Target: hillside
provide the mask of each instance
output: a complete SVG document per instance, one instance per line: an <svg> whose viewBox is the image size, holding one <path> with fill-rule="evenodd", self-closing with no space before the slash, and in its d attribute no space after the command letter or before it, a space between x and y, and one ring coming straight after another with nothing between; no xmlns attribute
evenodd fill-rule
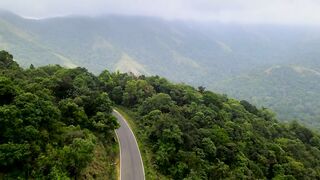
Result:
<svg viewBox="0 0 320 180"><path fill-rule="evenodd" d="M11 55L4 51L0 51L0 174L0 179L91 179L95 178L102 179L117 179L116 168L113 164L118 157L118 147L114 140L114 130L119 126L116 120L111 114L111 102L107 94L99 89L99 80L84 68L66 69L56 65L51 65L35 69L33 66L24 70L13 60Z"/></svg>
<svg viewBox="0 0 320 180"><path fill-rule="evenodd" d="M114 16L88 17L79 17L75 16L35 20L22 18L7 12L1 12L0 17L2 24L1 28L2 46L14 54L19 63L27 66L26 61L36 65L43 65L54 62L68 66L78 65L83 66L96 73L100 72L106 67L113 70L120 68L119 64L130 64L123 70L130 70L131 64L135 64L131 70L146 74L156 74L171 78L176 81L181 81L200 84L205 82L207 84L253 69L257 66L268 65L278 63L299 61L307 55L315 57L317 48L317 29L296 27L293 31L291 27L279 26L268 26L258 25L246 26L231 24L211 23L210 25L192 22L176 21L167 21L155 18L145 17ZM43 52L43 57L33 52ZM204 76L207 80L199 82ZM312 40L309 36L315 36ZM305 47L302 52L301 47Z"/></svg>
<svg viewBox="0 0 320 180"><path fill-rule="evenodd" d="M23 18L13 14L1 11L0 16L0 48L10 51L22 67L28 67L31 63L37 66L56 64L72 68L77 66L86 67L95 74L99 74L106 68L112 71L131 72L138 74L163 76L175 82L183 82L198 86L203 86L221 93L226 93L234 97L249 100L259 106L269 107L276 111L281 120L289 121L298 118L310 126L319 124L317 107L320 105L314 97L318 92L302 94L301 92L308 92L307 87L312 87L319 79L318 75L306 78L298 73L294 73L294 78L289 79L291 74L286 68L281 68L282 73L272 73L272 78L268 80L269 76L263 78L265 70L276 66L297 66L320 71L319 57L320 37L318 27L259 25L248 25L213 23L208 24L182 21L168 21L156 18L137 16L115 16L87 17L73 16L35 20ZM279 83L275 80L287 76L286 83ZM286 96L279 97L283 89L290 89ZM253 91L261 87L265 88L261 91ZM271 98L278 101L264 101ZM306 80L301 83L294 80ZM260 81L260 83L254 83L250 81ZM281 105L287 105L286 109ZM309 107L306 110L301 107ZM300 107L295 107L298 103Z"/></svg>
<svg viewBox="0 0 320 180"><path fill-rule="evenodd" d="M242 99L246 99L251 102L260 106L268 107L276 111L279 118L283 120L289 121L293 119L297 120L302 123L313 128L320 129L320 112L318 108L320 100L319 91L320 93L320 73L316 65L311 68L297 65L278 65L262 70L255 71L249 74L245 74L238 77L232 78L224 81L215 87L220 91L231 95L234 97Z"/></svg>
<svg viewBox="0 0 320 180"><path fill-rule="evenodd" d="M208 91L203 88L196 89L188 85L171 83L165 79L157 76L136 76L132 74L112 73L106 70L98 76L93 75L83 68L66 69L58 65L52 65L36 68L21 69L8 52L0 51L0 125L0 178L9 179L29 178L40 179L86 179L90 178L115 179L115 168L113 164L116 152L114 138L114 129L118 127L118 123L110 113L112 104L124 107L134 121L138 137L144 148L145 159L149 170L146 174L148 178L162 177L170 179L272 179L315 179L320 178L320 136L295 122L290 124L279 123L275 118L272 112L266 109L258 109L246 101L240 101Z"/></svg>
<svg viewBox="0 0 320 180"><path fill-rule="evenodd" d="M105 79L110 88L108 92L113 101L132 118L137 135L143 147L145 158L148 179L273 179L316 179L320 177L319 135L295 122L288 124L279 123L272 112L264 108L258 109L246 101L239 101L206 90L202 87L198 89L182 84L173 84L163 78L157 76L149 77L115 73L104 71L99 77Z"/></svg>

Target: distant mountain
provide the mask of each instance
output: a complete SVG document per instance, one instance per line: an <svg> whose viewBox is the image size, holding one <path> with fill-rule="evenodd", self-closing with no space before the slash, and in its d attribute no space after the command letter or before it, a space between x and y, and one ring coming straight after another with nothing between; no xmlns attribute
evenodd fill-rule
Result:
<svg viewBox="0 0 320 180"><path fill-rule="evenodd" d="M97 73L106 68L132 71L143 74L157 74L170 77L174 80L201 84L205 84L247 71L257 66L288 61L299 58L292 55L292 50L299 48L294 46L300 42L308 41L309 35L320 37L316 32L303 29L287 27L249 26L235 25L214 23L207 25L196 23L176 21L166 21L156 18L120 16L109 16L92 18L86 17L63 17L39 20L25 19L13 14L2 12L0 16L1 48L12 51L18 62L26 66L30 64L41 65L51 63L61 63L67 66L84 66ZM311 47L308 51L316 50Z"/></svg>
<svg viewBox="0 0 320 180"><path fill-rule="evenodd" d="M296 65L279 66L274 66L259 72L252 72L252 73L232 78L220 83L216 88L223 92L230 94L237 98L246 99L255 104L268 107L275 110L279 116L280 119L287 120L295 119L307 125L318 128L320 127L320 109L318 108L320 104L320 72L319 70Z"/></svg>
<svg viewBox="0 0 320 180"><path fill-rule="evenodd" d="M106 70L97 76L80 67L71 69L53 65L23 69L13 59L12 54L0 50L0 180L17 179L118 179L119 154L124 151L132 151L132 146L120 146L116 140L115 130L120 126L116 119L111 113L114 106L129 121L140 144L145 172L145 179L177 180L250 179L320 179L320 134L313 131L295 122L289 123L280 123L269 110L257 108L246 101L240 101L209 91L192 87L188 85L172 83L164 78L157 76L135 76L131 74L111 73ZM316 73L305 68L300 71ZM265 73L273 73L273 68ZM125 137L124 142L131 140ZM117 132L121 134L122 129Z"/></svg>
<svg viewBox="0 0 320 180"><path fill-rule="evenodd" d="M265 74L265 70L271 68L279 66L284 67L300 67L320 71L320 28L312 27L260 25L248 25L213 23L208 24L178 21L167 21L160 19L148 17L119 16L87 17L72 16L37 20L23 18L8 12L0 12L0 49L9 50L23 67L32 64L37 66L49 64L61 64L68 67L82 66L97 74L106 68L113 70L128 71L138 74L155 75L163 76L177 82L185 82L197 86L202 85L214 90L218 90L222 93L227 93L234 97L238 97L251 100L259 105L270 106L283 117L290 119L298 117L291 114L305 114L305 111L294 108L291 104L298 104L309 108L306 119L317 119L318 114L314 114L317 103L312 107L306 106L307 102L299 100L307 98L313 99L314 95L300 93L309 91L308 87L313 87L313 82L318 82L320 77L313 75L311 80L306 78L299 73L289 68L280 68L281 73L272 73L272 77ZM285 111L263 99L270 97L277 99L277 94L281 94L283 89L289 88L294 92L282 97L282 101L293 101ZM264 91L269 93L267 97L265 93L254 92L254 96L262 100L255 100L250 92L265 86ZM275 80L286 76L291 80L286 79L286 84L282 84ZM303 83L297 85L299 78ZM251 83L254 79L260 83ZM264 82L273 83L267 86ZM250 83L256 86L246 86Z"/></svg>

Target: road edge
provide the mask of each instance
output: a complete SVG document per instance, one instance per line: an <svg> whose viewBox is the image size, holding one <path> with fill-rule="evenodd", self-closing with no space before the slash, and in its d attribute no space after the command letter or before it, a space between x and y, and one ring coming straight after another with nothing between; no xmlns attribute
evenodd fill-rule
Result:
<svg viewBox="0 0 320 180"><path fill-rule="evenodd" d="M126 119L122 116L120 112L115 109L113 109L113 111L123 118L125 123L129 128L130 131L134 138L136 146L137 146L139 154L140 154L140 159L142 166L143 176L143 180L145 180L145 175L144 164L142 158L142 156L140 150L139 145L137 141L137 139L130 126ZM120 154L120 180L121 180L121 148L119 139L117 133L116 134L119 144Z"/></svg>
<svg viewBox="0 0 320 180"><path fill-rule="evenodd" d="M120 166L119 164L119 170L117 167L118 170L117 171L119 172L119 176L118 180L121 180L121 143L118 136L117 130L116 128L115 132L118 143L119 149L119 157L120 155L119 159L120 157L119 162Z"/></svg>

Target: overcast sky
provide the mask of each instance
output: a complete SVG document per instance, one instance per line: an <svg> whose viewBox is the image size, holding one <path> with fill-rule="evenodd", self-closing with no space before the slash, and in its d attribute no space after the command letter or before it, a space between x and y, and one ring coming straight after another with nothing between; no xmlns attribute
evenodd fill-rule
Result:
<svg viewBox="0 0 320 180"><path fill-rule="evenodd" d="M162 17L168 19L177 19L203 21L213 21L248 23L266 23L289 24L313 24L320 25L320 0L0 0L0 8L12 11L26 17L30 17L39 18L74 14L79 15L88 15L93 16L97 15L110 14L142 15Z"/></svg>

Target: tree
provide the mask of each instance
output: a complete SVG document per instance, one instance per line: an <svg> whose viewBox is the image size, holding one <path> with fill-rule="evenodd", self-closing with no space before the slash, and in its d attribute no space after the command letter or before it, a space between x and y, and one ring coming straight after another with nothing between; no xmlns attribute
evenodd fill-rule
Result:
<svg viewBox="0 0 320 180"><path fill-rule="evenodd" d="M32 64L28 70L20 69L17 63L13 61L13 57L8 53L0 51L0 88L0 178L19 179L79 179L81 173L90 163L94 154L94 150L97 146L97 142L103 145L103 151L111 158L113 143L114 129L119 126L115 118L111 114L112 111L111 106L113 102L109 99L109 95L103 91L98 78L83 68L67 69L57 65L52 65L36 68Z"/></svg>
<svg viewBox="0 0 320 180"><path fill-rule="evenodd" d="M199 92L203 94L206 88L203 86L199 86L198 89Z"/></svg>
<svg viewBox="0 0 320 180"><path fill-rule="evenodd" d="M100 77L98 77L101 82L102 82L103 88L104 91L111 92L112 88L113 89L115 85L115 83L110 72L106 70L105 70L98 76Z"/></svg>
<svg viewBox="0 0 320 180"><path fill-rule="evenodd" d="M244 108L248 111L254 114L257 114L258 113L258 109L254 106L249 103L248 101L243 100L239 102L241 103L239 104L243 105Z"/></svg>
<svg viewBox="0 0 320 180"><path fill-rule="evenodd" d="M123 100L123 90L121 86L117 86L111 91L110 98L117 104L122 104Z"/></svg>
<svg viewBox="0 0 320 180"><path fill-rule="evenodd" d="M35 68L33 64L31 64L29 68L29 69L34 70Z"/></svg>
<svg viewBox="0 0 320 180"><path fill-rule="evenodd" d="M5 51L0 51L0 69L11 69L16 70L14 69L19 69L19 65L14 61L13 60L13 56L7 52Z"/></svg>
<svg viewBox="0 0 320 180"><path fill-rule="evenodd" d="M17 89L14 85L12 81L9 79L5 77L1 77L0 75L0 105L8 104L12 103L12 102L17 94L18 94Z"/></svg>
<svg viewBox="0 0 320 180"><path fill-rule="evenodd" d="M154 88L150 85L149 85L147 81L143 80L130 80L132 81L128 81L125 87L125 89L123 97L123 103L128 106L131 106L136 103L142 103L146 98L151 96L155 93Z"/></svg>
<svg viewBox="0 0 320 180"><path fill-rule="evenodd" d="M59 102L59 110L60 108L62 118L65 124L66 123L68 125L79 125L83 127L87 127L90 126L90 122L89 124L88 118L83 108L74 103L71 99L64 99Z"/></svg>
<svg viewBox="0 0 320 180"><path fill-rule="evenodd" d="M164 113L166 113L170 112L170 110L174 105L174 103L169 95L162 93L158 93L160 94L156 94L151 97L147 98L142 104L140 110L141 114L144 115L154 110L159 110Z"/></svg>
<svg viewBox="0 0 320 180"><path fill-rule="evenodd" d="M66 164L66 168L70 170L71 177L77 177L80 173L82 169L86 167L88 163L92 160L93 156L92 154L94 147L95 143L94 139L87 138L89 139L84 139L76 138L76 140L75 138L70 146L64 146L61 153L62 153L62 157L66 158L62 160L64 160Z"/></svg>
<svg viewBox="0 0 320 180"><path fill-rule="evenodd" d="M110 115L106 113L98 112L96 115L91 118L92 124L93 122L92 129L93 127L96 132L99 132L105 135L105 137L107 137L112 134L112 133L115 129L119 128L119 126L118 122L115 117L111 116Z"/></svg>
<svg viewBox="0 0 320 180"><path fill-rule="evenodd" d="M210 138L203 138L202 140L202 144L204 152L205 152L207 157L210 161L214 161L214 159L216 155L216 151L217 149L215 145L211 140Z"/></svg>

